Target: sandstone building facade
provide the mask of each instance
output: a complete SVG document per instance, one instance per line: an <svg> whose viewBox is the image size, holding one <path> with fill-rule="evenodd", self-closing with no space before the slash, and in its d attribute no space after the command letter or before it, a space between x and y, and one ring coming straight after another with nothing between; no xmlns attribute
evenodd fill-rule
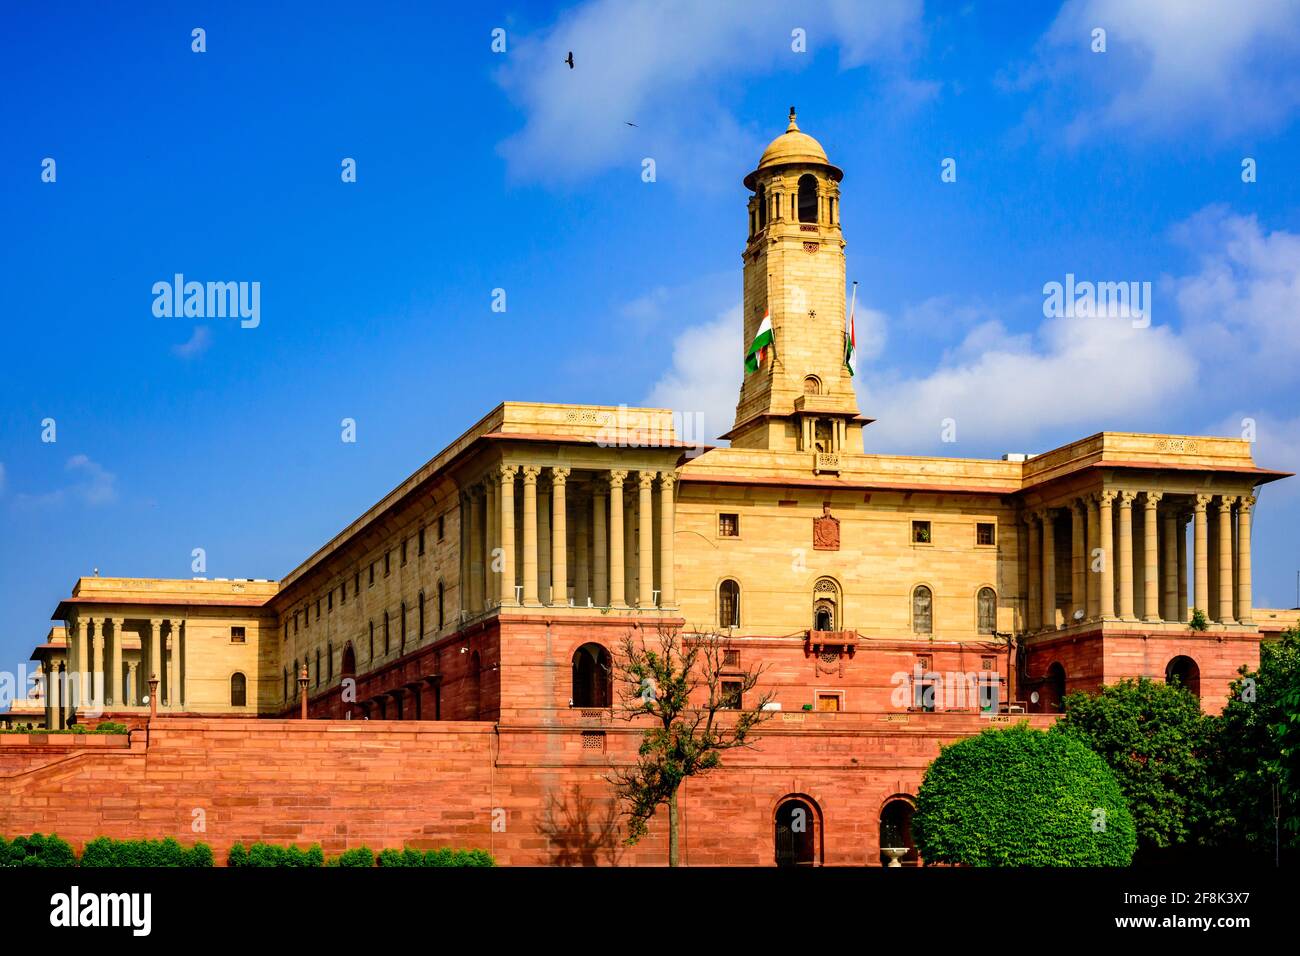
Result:
<svg viewBox="0 0 1300 956"><path fill-rule="evenodd" d="M1050 722L1063 694L1138 675L1183 682L1217 710L1238 667L1257 663L1259 640L1292 618L1252 607L1251 524L1259 488L1285 475L1259 467L1242 439L1102 432L1039 455L980 460L863 453L865 427L844 355L845 265L839 211L841 172L790 114L789 129L771 143L750 175L739 359L767 319L775 342L764 363L745 377L727 447L696 448L679 437L669 410L503 402L280 581L81 578L52 615L66 626L32 653L51 679L25 709L52 728L86 716L143 723L154 677L158 718L114 755L83 756L80 769L12 742L0 748L0 829L16 833L66 799L85 838L110 830L147 836L137 817L186 823L177 806L210 802L216 843L267 837L350 845L489 844L505 863L662 862L661 833L634 850L620 849L606 771L635 752L639 731L619 719L610 658L627 632L671 627L726 634L729 666L762 669L778 706L756 749L729 755L726 769L686 788L687 862L877 864L889 843L906 843L911 797L939 745L998 721ZM371 813L374 780L407 796L398 809ZM112 815L102 800L104 781L116 781L136 816ZM164 797L132 775L156 772L176 783ZM816 824L794 837L788 819L801 806ZM297 793L307 808L278 816L271 808ZM294 722L304 677L310 722Z"/></svg>

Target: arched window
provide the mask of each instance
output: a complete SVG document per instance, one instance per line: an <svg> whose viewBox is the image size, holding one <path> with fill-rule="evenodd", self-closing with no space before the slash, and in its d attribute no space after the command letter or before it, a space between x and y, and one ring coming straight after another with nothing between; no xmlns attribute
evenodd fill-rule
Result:
<svg viewBox="0 0 1300 956"><path fill-rule="evenodd" d="M1167 684L1176 684L1183 687L1199 698L1200 694L1199 679L1199 667L1192 658L1180 655L1172 659L1166 667L1165 678Z"/></svg>
<svg viewBox="0 0 1300 956"><path fill-rule="evenodd" d="M915 807L908 799L896 798L886 803L880 815L880 834L881 862L890 867L899 867L905 865L916 865L919 859L912 834L912 819Z"/></svg>
<svg viewBox="0 0 1300 956"><path fill-rule="evenodd" d="M814 375L809 375L804 378L803 387L804 393L808 395L817 395L821 394L821 383L819 378Z"/></svg>
<svg viewBox="0 0 1300 956"><path fill-rule="evenodd" d="M766 227L768 219L767 196L765 186L759 185L757 192L758 222L758 227L760 231Z"/></svg>
<svg viewBox="0 0 1300 956"><path fill-rule="evenodd" d="M351 643L345 645L342 656L340 669L342 677L349 677L354 675L356 670L355 652Z"/></svg>
<svg viewBox="0 0 1300 956"><path fill-rule="evenodd" d="M243 707L247 705L247 689L246 678L243 673L235 672L230 679L230 703L232 707Z"/></svg>
<svg viewBox="0 0 1300 956"><path fill-rule="evenodd" d="M816 861L817 821L814 809L807 800L792 796L783 801L777 808L775 816L775 858L777 866L814 866Z"/></svg>
<svg viewBox="0 0 1300 956"><path fill-rule="evenodd" d="M816 178L810 174L805 174L799 178L798 187L798 222L815 223L818 218L818 184Z"/></svg>
<svg viewBox="0 0 1300 956"><path fill-rule="evenodd" d="M718 604L719 612L719 627L740 627L740 591L738 583L728 578L722 582L719 588Z"/></svg>
<svg viewBox="0 0 1300 956"><path fill-rule="evenodd" d="M1045 713L1059 713L1062 709L1062 704L1066 691L1066 674L1063 666L1058 662L1053 662L1048 668L1043 682L1039 691L1039 700L1037 704L1037 711Z"/></svg>
<svg viewBox="0 0 1300 956"><path fill-rule="evenodd" d="M992 635L996 629L997 605L996 591L989 587L985 587L978 592L977 603L978 630L979 634Z"/></svg>
<svg viewBox="0 0 1300 956"><path fill-rule="evenodd" d="M597 643L587 643L576 649L572 659L572 707L598 708L609 707L612 701L612 661L609 650Z"/></svg>
<svg viewBox="0 0 1300 956"><path fill-rule="evenodd" d="M819 631L840 631L840 597L838 584L828 576L817 580L813 589L813 629Z"/></svg>
<svg viewBox="0 0 1300 956"><path fill-rule="evenodd" d="M914 633L928 635L933 633L932 610L932 594L931 589L923 585L915 588L912 594L912 624Z"/></svg>

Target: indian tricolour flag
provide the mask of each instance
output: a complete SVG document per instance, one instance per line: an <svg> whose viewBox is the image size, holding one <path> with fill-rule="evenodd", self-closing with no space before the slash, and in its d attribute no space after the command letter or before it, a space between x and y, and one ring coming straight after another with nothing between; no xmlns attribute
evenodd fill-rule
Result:
<svg viewBox="0 0 1300 956"><path fill-rule="evenodd" d="M851 307L845 333L845 347L844 362L849 371L851 376L856 375L856 347L854 318L856 301L856 288L857 284L856 280L853 284Z"/></svg>
<svg viewBox="0 0 1300 956"><path fill-rule="evenodd" d="M746 353L745 360L745 370L746 374L756 371L767 361L774 344L774 338L769 309L762 321L753 340Z"/></svg>

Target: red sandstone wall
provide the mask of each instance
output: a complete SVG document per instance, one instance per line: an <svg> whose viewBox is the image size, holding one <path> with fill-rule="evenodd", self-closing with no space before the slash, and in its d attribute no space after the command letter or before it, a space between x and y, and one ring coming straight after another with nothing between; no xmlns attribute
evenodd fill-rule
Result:
<svg viewBox="0 0 1300 956"><path fill-rule="evenodd" d="M488 722L305 721L161 718L149 729L91 744L39 744L18 735L0 736L0 833L54 832L79 846L94 836L203 838L222 860L233 841L319 842L330 855L351 847L487 847L505 865L664 864L666 857L663 820L637 849L622 848L618 816L605 779L612 762L632 758L640 731L608 716L501 727ZM977 732L990 724L974 715L785 714L764 725L757 749L728 754L726 768L703 780L688 781L683 796L683 860L693 865L772 864L773 814L783 796L804 793L818 810L819 860L829 865L878 864L878 818L887 797L914 792L940 744ZM192 830L196 809L204 815L204 832ZM494 809L505 821L504 833L493 829Z"/></svg>

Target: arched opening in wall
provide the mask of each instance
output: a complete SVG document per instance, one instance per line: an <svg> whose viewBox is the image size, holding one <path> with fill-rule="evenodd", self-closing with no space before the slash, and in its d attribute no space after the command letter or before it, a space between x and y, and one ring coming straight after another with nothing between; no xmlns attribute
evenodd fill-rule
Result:
<svg viewBox="0 0 1300 956"><path fill-rule="evenodd" d="M246 678L243 673L235 672L230 679L230 705L233 707L243 707L247 706L247 687Z"/></svg>
<svg viewBox="0 0 1300 956"><path fill-rule="evenodd" d="M760 231L766 227L768 220L767 198L765 186L760 185L757 191L758 227Z"/></svg>
<svg viewBox="0 0 1300 956"><path fill-rule="evenodd" d="M576 650L572 659L571 703L573 707L588 708L602 708L612 706L612 659L609 651L598 643L586 643Z"/></svg>
<svg viewBox="0 0 1300 956"><path fill-rule="evenodd" d="M977 601L977 619L978 633L985 635L991 635L996 631L997 605L996 593L992 587L984 587L978 592Z"/></svg>
<svg viewBox="0 0 1300 956"><path fill-rule="evenodd" d="M818 216L818 184L816 178L810 174L805 174L798 180L798 221L808 223L816 223Z"/></svg>
<svg viewBox="0 0 1300 956"><path fill-rule="evenodd" d="M470 656L466 700L467 719L474 720L479 718L481 707L480 697L481 693L481 665L479 651L473 651Z"/></svg>
<svg viewBox="0 0 1300 956"><path fill-rule="evenodd" d="M342 656L341 663L341 675L346 678L355 675L356 667L355 652L350 642L345 645Z"/></svg>
<svg viewBox="0 0 1300 956"><path fill-rule="evenodd" d="M888 801L880 813L880 859L882 864L893 867L907 865L918 866L919 859L912 833L912 819L915 808L910 800L903 798L895 798Z"/></svg>
<svg viewBox="0 0 1300 956"><path fill-rule="evenodd" d="M1059 662L1054 662L1048 667L1044 681L1039 690L1040 697L1036 711L1044 713L1060 713L1066 691L1066 674L1063 665Z"/></svg>
<svg viewBox="0 0 1300 956"><path fill-rule="evenodd" d="M816 375L809 375L804 378L803 385L804 394L809 395L821 395L821 381Z"/></svg>
<svg viewBox="0 0 1300 956"><path fill-rule="evenodd" d="M740 591L738 583L730 578L720 583L718 595L719 627L740 627Z"/></svg>
<svg viewBox="0 0 1300 956"><path fill-rule="evenodd" d="M777 866L813 866L816 862L817 820L814 808L807 800L799 797L791 797L782 801L777 808L774 821L775 859Z"/></svg>
<svg viewBox="0 0 1300 956"><path fill-rule="evenodd" d="M932 593L929 587L922 585L916 587L912 594L912 628L914 633L928 635L933 633L933 604Z"/></svg>
<svg viewBox="0 0 1300 956"><path fill-rule="evenodd" d="M839 621L840 596L838 584L832 578L822 577L815 583L813 591L813 629L819 631L837 631L841 629Z"/></svg>
<svg viewBox="0 0 1300 956"><path fill-rule="evenodd" d="M1184 655L1173 657L1166 667L1165 674L1165 680L1167 684L1177 684L1185 688L1199 699L1200 695L1199 676L1199 667L1193 659Z"/></svg>

